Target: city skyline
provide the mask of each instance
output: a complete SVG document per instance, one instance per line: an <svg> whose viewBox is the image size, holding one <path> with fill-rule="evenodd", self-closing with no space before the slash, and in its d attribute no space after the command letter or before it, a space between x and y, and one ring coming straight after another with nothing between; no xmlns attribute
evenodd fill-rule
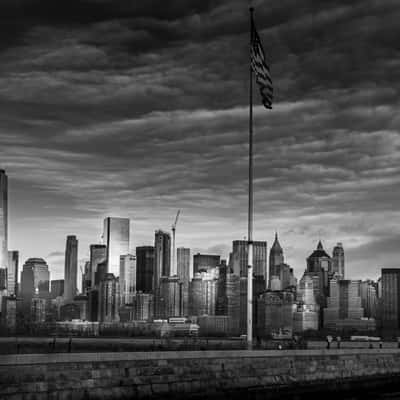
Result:
<svg viewBox="0 0 400 400"><path fill-rule="evenodd" d="M132 221L131 248L152 244L155 229L170 230L177 209L183 209L177 228L176 247L185 246L195 252L216 253L226 258L232 242L246 236L247 190L247 110L248 8L242 1L172 2L155 10L154 5L125 5L120 2L81 0L73 3L61 0L55 8L50 2L21 1L17 3L4 0L0 6L0 20L5 33L0 40L0 104L3 114L0 123L0 168L6 169L9 180L9 249L20 251L20 264L31 257L41 257L48 261L54 280L63 274L65 236L76 235L80 243L79 259L89 259L89 244L100 243L102 220L109 216L127 217ZM377 278L382 267L398 267L398 244L400 239L399 180L399 100L393 85L398 82L399 60L397 51L399 8L395 2L354 1L350 6L336 0L321 5L307 0L300 6L292 0L281 4L254 1L256 24L270 61L276 97L273 110L267 113L258 102L255 109L255 240L267 241L269 250L277 229L286 259L299 278L306 267L305 260L321 239L329 255L338 241L344 243L347 278Z"/></svg>

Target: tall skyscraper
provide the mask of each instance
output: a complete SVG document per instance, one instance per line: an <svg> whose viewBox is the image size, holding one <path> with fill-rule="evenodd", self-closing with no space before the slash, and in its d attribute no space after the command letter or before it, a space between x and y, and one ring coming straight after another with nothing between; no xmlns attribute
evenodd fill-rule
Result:
<svg viewBox="0 0 400 400"><path fill-rule="evenodd" d="M189 314L194 316L209 315L216 315L216 310L218 294L218 284L219 272L217 268L212 269L195 274L189 285Z"/></svg>
<svg viewBox="0 0 400 400"><path fill-rule="evenodd" d="M400 269L396 268L383 268L382 271L382 327L385 331L395 332L400 329Z"/></svg>
<svg viewBox="0 0 400 400"><path fill-rule="evenodd" d="M75 296L77 295L77 279L78 257L78 241L75 235L70 235L72 236L67 236L65 256L64 282L64 299L67 301L73 301Z"/></svg>
<svg viewBox="0 0 400 400"><path fill-rule="evenodd" d="M121 305L128 304L132 304L134 296L136 292L136 256L129 254L125 255L120 255L120 269L119 273L120 293Z"/></svg>
<svg viewBox="0 0 400 400"><path fill-rule="evenodd" d="M343 243L337 243L333 250L332 260L331 267L331 274L340 277L340 279L344 279L345 269L345 263L344 250L342 244Z"/></svg>
<svg viewBox="0 0 400 400"><path fill-rule="evenodd" d="M361 300L362 306L364 310L364 317L371 318L376 318L378 309L377 283L370 280L365 281L361 282L360 287Z"/></svg>
<svg viewBox="0 0 400 400"><path fill-rule="evenodd" d="M153 293L153 280L155 261L155 250L154 246L140 246L136 248L136 254L137 276L137 291L140 291L144 293Z"/></svg>
<svg viewBox="0 0 400 400"><path fill-rule="evenodd" d="M166 276L166 277L170 276L171 268L171 238L169 233L159 230L155 232L155 259L154 268L153 283L153 287L155 291L159 288L160 278Z"/></svg>
<svg viewBox="0 0 400 400"><path fill-rule="evenodd" d="M47 263L41 258L29 258L25 263L22 270L21 275L21 295L23 299L25 305L28 305L30 307L32 299L37 292L39 297L48 298L49 296L49 287L50 275Z"/></svg>
<svg viewBox="0 0 400 400"><path fill-rule="evenodd" d="M248 259L248 245L247 241L243 240L235 240L232 244L232 251L230 259L230 265L233 269L234 274L243 277L247 277ZM266 280L267 276L267 242L263 241L253 241L253 272L255 276L263 276Z"/></svg>
<svg viewBox="0 0 400 400"><path fill-rule="evenodd" d="M280 277L280 266L285 263L284 262L283 250L279 242L277 233L275 233L275 239L273 244L270 250L269 259L269 280L268 278L269 285L267 286L271 287L271 280L275 277Z"/></svg>
<svg viewBox="0 0 400 400"><path fill-rule="evenodd" d="M189 294L190 270L190 249L188 248L181 247L177 249L177 274L182 285L182 312L185 317L189 314Z"/></svg>
<svg viewBox="0 0 400 400"><path fill-rule="evenodd" d="M96 275L98 271L98 265L107 262L107 246L102 244L91 244L90 247L90 261L89 272L90 278L89 287L92 288L96 285Z"/></svg>
<svg viewBox="0 0 400 400"><path fill-rule="evenodd" d="M17 295L18 285L18 270L19 256L19 252L17 251L9 251L8 254L8 271L7 275L8 283L8 294L11 295Z"/></svg>
<svg viewBox="0 0 400 400"><path fill-rule="evenodd" d="M8 268L8 179L6 174L4 170L0 168L0 268Z"/></svg>
<svg viewBox="0 0 400 400"><path fill-rule="evenodd" d="M120 257L121 256L129 253L130 225L130 220L126 218L108 217L104 219L103 242L107 247L107 255L108 273L112 273L117 277L119 273Z"/></svg>
<svg viewBox="0 0 400 400"><path fill-rule="evenodd" d="M220 257L219 255L215 255L203 254L198 253L193 256L193 272L194 274L202 272L207 272L215 268L219 265L220 261Z"/></svg>

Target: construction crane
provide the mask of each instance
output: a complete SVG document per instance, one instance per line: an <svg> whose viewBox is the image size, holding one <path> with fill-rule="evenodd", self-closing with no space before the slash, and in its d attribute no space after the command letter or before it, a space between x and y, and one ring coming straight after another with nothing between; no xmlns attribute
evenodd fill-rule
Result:
<svg viewBox="0 0 400 400"><path fill-rule="evenodd" d="M177 269L175 267L175 235L176 227L180 213L180 210L178 210L175 220L175 221L172 226L173 241L173 245L172 262L172 273L175 274L177 273Z"/></svg>

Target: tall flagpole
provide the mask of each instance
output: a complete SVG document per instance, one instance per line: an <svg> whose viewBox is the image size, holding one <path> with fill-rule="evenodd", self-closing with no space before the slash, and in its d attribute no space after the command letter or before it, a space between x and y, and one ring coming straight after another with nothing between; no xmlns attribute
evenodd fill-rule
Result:
<svg viewBox="0 0 400 400"><path fill-rule="evenodd" d="M249 99L249 169L248 173L249 177L248 194L248 256L247 291L247 338L248 348L251 349L253 337L253 323L252 319L253 315L253 92L253 73L251 63L251 49L253 37L253 15L254 7L249 7L250 15L250 65Z"/></svg>

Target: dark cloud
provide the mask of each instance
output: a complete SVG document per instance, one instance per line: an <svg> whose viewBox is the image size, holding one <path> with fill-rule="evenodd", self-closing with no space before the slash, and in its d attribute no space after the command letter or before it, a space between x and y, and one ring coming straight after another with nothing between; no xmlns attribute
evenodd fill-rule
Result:
<svg viewBox="0 0 400 400"><path fill-rule="evenodd" d="M0 6L1 37L0 42L0 158L10 177L12 244L26 255L46 254L65 246L65 235L75 233L79 236L81 256L86 256L87 244L99 241L102 217L113 214L132 217L134 245L152 243L153 229L170 226L178 207L184 210L178 231L181 243L196 249L220 251L226 257L231 241L246 234L248 57L248 10L243 1L156 1L136 2L117 0L55 1L3 1ZM388 252L388 263L392 265L394 245L388 251L376 226L385 227L391 239L399 235L399 113L400 52L398 46L400 8L396 1L287 1L255 1L257 25L270 61L276 99L272 113L260 107L255 95L256 171L256 237L271 240L275 229L283 232L287 259L299 275L304 268L304 262L321 233L332 248L336 241L344 242L350 261L349 270L353 276L365 269L372 274ZM372 244L371 266L364 269L362 252ZM25 237L35 237L31 244Z"/></svg>

